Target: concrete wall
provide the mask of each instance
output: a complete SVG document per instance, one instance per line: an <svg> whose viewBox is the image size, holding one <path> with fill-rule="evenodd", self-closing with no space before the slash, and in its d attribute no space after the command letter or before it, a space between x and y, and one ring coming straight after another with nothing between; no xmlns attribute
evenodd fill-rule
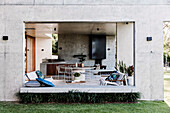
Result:
<svg viewBox="0 0 170 113"><path fill-rule="evenodd" d="M72 63L75 63L80 61L76 58L73 58L73 54L74 55L82 54L87 55L86 62L90 62L88 61L89 59L89 36L87 35L62 35L64 34L58 36L58 48L62 47L62 50L58 49L58 55L59 59L64 59L66 61L72 61ZM91 64L92 65L94 65L93 60Z"/></svg>
<svg viewBox="0 0 170 113"><path fill-rule="evenodd" d="M51 59L52 57L52 39L51 38L47 38L37 37L36 40L36 70L40 70L40 63L42 63L42 59ZM43 48L44 50L45 51L42 50Z"/></svg>
<svg viewBox="0 0 170 113"><path fill-rule="evenodd" d="M79 63L79 59L75 58L73 58L73 55L77 55L80 54L87 55L86 59L85 63L84 61L85 66L94 66L95 62L95 60L92 60L88 57L90 56L89 49L89 36L87 35L59 35L58 46L58 48L62 47L62 50L58 49L59 50L58 55L60 59L63 59L68 62L73 63ZM107 67L107 69L114 69L115 61L115 40L114 36L107 36L106 39L106 55L106 59L102 60L103 65L106 65ZM109 47L110 49L111 50L107 50Z"/></svg>
<svg viewBox="0 0 170 113"><path fill-rule="evenodd" d="M102 60L102 64L107 66L106 70L107 69L110 70L114 70L115 68L114 69L115 65L115 36L106 36L106 59ZM109 49L111 50L108 50Z"/></svg>
<svg viewBox="0 0 170 113"><path fill-rule="evenodd" d="M0 3L1 4L6 4L11 5L15 4L19 5L17 4L32 5L71 5L69 4L73 5L76 4L80 5L83 4L81 5L97 4L97 5L102 4L108 5L113 4L117 4L117 5L121 4L126 5L130 4L128 5L138 4L147 5L151 5L156 4L154 5L161 4L170 4L170 1L168 0L127 0L129 1L125 0L106 0L108 1L104 0L12 0L14 1L10 0L1 0Z"/></svg>
<svg viewBox="0 0 170 113"><path fill-rule="evenodd" d="M127 66L133 65L133 46L134 48L133 41L134 38L133 35L134 37L133 32L134 34L133 30L134 32L133 27L133 23L118 23L117 26L117 60L119 64L119 61L123 61Z"/></svg>
<svg viewBox="0 0 170 113"><path fill-rule="evenodd" d="M136 30L135 34L136 38L135 43L135 55L136 83L136 87L142 94L142 99L157 100L163 100L163 59L162 55L163 51L163 21L170 21L170 17L169 12L170 8L169 4L169 0L140 0L136 1L132 0L129 1L125 0L108 0L106 3L105 0L87 0L78 0L58 0L57 2L52 0L42 0L41 3L37 0L12 0L0 0L0 38L4 35L10 36L8 41L0 40L0 73L1 77L0 82L0 101L9 100L16 100L15 93L19 92L20 87L22 87L23 78L24 72L24 40L23 36L24 32L24 21L85 21L110 21L114 22L129 21L135 21L135 26ZM146 39L147 36L152 36L153 38L152 42L147 42ZM55 3L56 4L50 5L49 4ZM85 5L78 5L80 4L87 4ZM54 5L59 4L61 5Z"/></svg>

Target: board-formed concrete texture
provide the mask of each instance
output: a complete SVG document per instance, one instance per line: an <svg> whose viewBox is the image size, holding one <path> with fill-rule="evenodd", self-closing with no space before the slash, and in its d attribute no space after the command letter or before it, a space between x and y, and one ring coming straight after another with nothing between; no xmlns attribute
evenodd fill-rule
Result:
<svg viewBox="0 0 170 113"><path fill-rule="evenodd" d="M135 87L140 91L142 95L141 99L154 100L164 100L163 91L163 38L163 21L170 21L170 17L169 13L170 9L170 0L104 0L0 0L0 62L0 101L9 101L17 99L15 95L19 91L23 84L24 66L24 21L39 21L53 21L57 22L62 21L70 21L74 22L79 21L85 22L86 21L91 22L95 22L99 21L104 22L120 22L131 21L135 22L135 67L136 73L135 80ZM1 37L5 35L9 36L9 40L3 41ZM146 37L150 36L154 39L149 42L146 41Z"/></svg>
<svg viewBox="0 0 170 113"><path fill-rule="evenodd" d="M71 63L75 63L80 61L79 60L78 58L73 58L73 55L78 55L83 54L89 56L89 36L87 35L77 35L71 34L73 35L65 34L59 34L58 39L58 48L59 48L63 48L61 50L59 49L58 52L58 56L60 59L64 59L66 61L74 61ZM90 57L86 58L86 62L90 62L89 58ZM93 65L94 65L94 62L90 63Z"/></svg>

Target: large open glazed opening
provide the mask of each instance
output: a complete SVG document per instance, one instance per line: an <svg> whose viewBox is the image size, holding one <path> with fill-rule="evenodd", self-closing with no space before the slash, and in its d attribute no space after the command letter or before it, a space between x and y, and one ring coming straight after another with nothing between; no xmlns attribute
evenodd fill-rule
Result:
<svg viewBox="0 0 170 113"><path fill-rule="evenodd" d="M30 73L40 69L43 75L57 87L65 88L72 87L89 87L93 88L98 87L109 87L111 88L117 86L135 86L135 74L134 69L135 65L135 35L135 22L26 22L25 25L25 73ZM25 83L28 81L25 79ZM118 72L118 74L115 73Z"/></svg>
<svg viewBox="0 0 170 113"><path fill-rule="evenodd" d="M164 55L163 53L164 57L164 99L166 103L170 106L170 22L164 22L163 25L163 30L164 46Z"/></svg>

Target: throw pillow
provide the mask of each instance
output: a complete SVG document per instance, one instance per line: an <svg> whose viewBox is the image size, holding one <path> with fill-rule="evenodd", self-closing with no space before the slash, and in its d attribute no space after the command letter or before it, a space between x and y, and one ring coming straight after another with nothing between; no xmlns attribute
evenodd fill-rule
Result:
<svg viewBox="0 0 170 113"><path fill-rule="evenodd" d="M43 74L38 70L37 72L36 70L36 73L38 77L38 78L43 79L45 78Z"/></svg>
<svg viewBox="0 0 170 113"><path fill-rule="evenodd" d="M56 86L52 83L46 80L40 78L36 78L37 81L41 84L45 85L47 87L54 87Z"/></svg>

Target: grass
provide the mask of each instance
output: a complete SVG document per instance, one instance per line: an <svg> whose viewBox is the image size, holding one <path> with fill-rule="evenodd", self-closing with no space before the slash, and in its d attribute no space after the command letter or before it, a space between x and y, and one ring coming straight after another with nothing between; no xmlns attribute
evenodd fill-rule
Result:
<svg viewBox="0 0 170 113"><path fill-rule="evenodd" d="M170 111L170 107L168 107L166 103L161 101L140 101L139 103L123 104L118 103L104 104L46 104L48 103L42 104L23 104L11 102L0 102L0 113L6 113L10 112L15 113L15 112L20 113L33 113L37 112L42 113L54 113L52 112L59 113L84 113L88 112L93 113L104 112L109 113L113 112L126 113L145 113L143 112L150 113L167 113Z"/></svg>
<svg viewBox="0 0 170 113"><path fill-rule="evenodd" d="M167 72L164 72L164 93L165 101L170 107L170 67Z"/></svg>
<svg viewBox="0 0 170 113"><path fill-rule="evenodd" d="M164 78L165 81L169 82L170 80L170 78Z"/></svg>
<svg viewBox="0 0 170 113"><path fill-rule="evenodd" d="M164 75L170 75L170 72L164 72Z"/></svg>
<svg viewBox="0 0 170 113"><path fill-rule="evenodd" d="M167 71L166 72L164 67L164 75L170 75L170 69L169 67Z"/></svg>

